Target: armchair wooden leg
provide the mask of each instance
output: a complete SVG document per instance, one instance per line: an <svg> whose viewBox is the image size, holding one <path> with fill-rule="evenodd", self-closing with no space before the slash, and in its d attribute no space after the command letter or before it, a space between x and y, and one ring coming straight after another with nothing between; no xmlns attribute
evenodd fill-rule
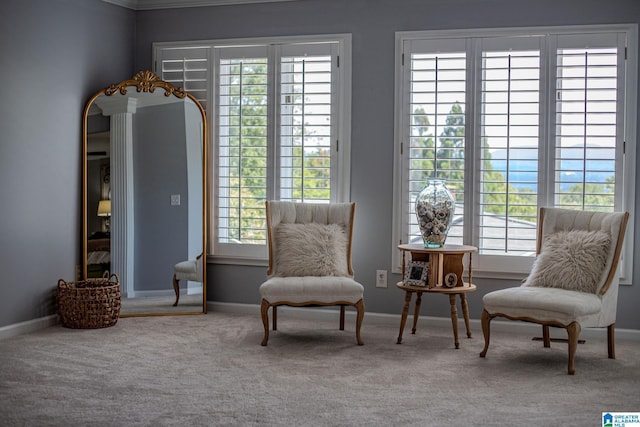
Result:
<svg viewBox="0 0 640 427"><path fill-rule="evenodd" d="M364 311L365 309L364 302L362 299L356 303L355 307L357 311L356 326L356 333L357 343L358 345L362 345L364 344L361 337L361 328L364 316Z"/></svg>
<svg viewBox="0 0 640 427"><path fill-rule="evenodd" d="M568 366L568 375L575 375L574 360L576 351L578 343L579 336L581 329L579 322L573 322L566 327L568 335L568 351L569 355Z"/></svg>
<svg viewBox="0 0 640 427"><path fill-rule="evenodd" d="M543 325L543 339L544 347L549 349L551 341L550 338L550 329L549 325Z"/></svg>
<svg viewBox="0 0 640 427"><path fill-rule="evenodd" d="M179 287L179 282L177 279L175 273L173 276L173 285L174 291L176 295L176 299L173 305L173 306L177 306L178 304L180 294Z"/></svg>
<svg viewBox="0 0 640 427"><path fill-rule="evenodd" d="M261 315L264 328L264 336L261 344L262 346L266 346L268 341L269 335L269 325L268 314L269 304L264 298L261 303ZM274 312L275 310L275 305L274 307Z"/></svg>
<svg viewBox="0 0 640 427"><path fill-rule="evenodd" d="M611 359L615 359L615 324L612 324L607 327L608 349L608 357Z"/></svg>
<svg viewBox="0 0 640 427"><path fill-rule="evenodd" d="M345 327L345 305L340 305L340 319L339 330L344 331Z"/></svg>
<svg viewBox="0 0 640 427"><path fill-rule="evenodd" d="M490 336L490 325L491 317L489 313L484 309L481 316L481 322L484 339L485 342L484 347L480 354L480 357L485 357L489 346Z"/></svg>
<svg viewBox="0 0 640 427"><path fill-rule="evenodd" d="M274 305L272 309L272 327L273 331L276 331L277 329L277 306Z"/></svg>

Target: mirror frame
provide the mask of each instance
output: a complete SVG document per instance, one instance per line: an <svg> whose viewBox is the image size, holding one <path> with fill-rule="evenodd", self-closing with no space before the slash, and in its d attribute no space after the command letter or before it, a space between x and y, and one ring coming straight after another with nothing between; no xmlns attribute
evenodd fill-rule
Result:
<svg viewBox="0 0 640 427"><path fill-rule="evenodd" d="M174 96L180 99L187 98L194 102L200 112L202 120L202 201L202 229L203 284L202 311L193 312L141 313L120 314L120 317L138 317L207 314L207 276L206 271L208 223L207 217L208 207L208 170L207 166L208 150L208 135L206 114L200 102L192 95L183 89L162 80L154 73L148 70L143 70L134 75L131 79L127 79L115 84L110 85L94 94L85 105L82 126L82 256L82 279L86 280L88 276L88 236L87 232L88 226L88 208L87 204L88 196L88 128L89 111L96 99L103 95L108 96L125 95L134 88L139 93L154 93L156 89L162 89L166 97Z"/></svg>

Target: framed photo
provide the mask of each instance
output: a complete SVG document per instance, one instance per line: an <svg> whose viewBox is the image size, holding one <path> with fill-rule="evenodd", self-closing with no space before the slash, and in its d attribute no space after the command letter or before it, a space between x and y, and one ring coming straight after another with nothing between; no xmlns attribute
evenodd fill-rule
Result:
<svg viewBox="0 0 640 427"><path fill-rule="evenodd" d="M405 271L404 284L410 286L427 286L428 277L429 273L429 263L424 261L409 261L406 266Z"/></svg>

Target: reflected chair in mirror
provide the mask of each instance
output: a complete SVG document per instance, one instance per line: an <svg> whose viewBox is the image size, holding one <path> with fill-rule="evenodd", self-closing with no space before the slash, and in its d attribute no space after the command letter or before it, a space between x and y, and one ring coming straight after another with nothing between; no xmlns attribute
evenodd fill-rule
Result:
<svg viewBox="0 0 640 427"><path fill-rule="evenodd" d="M542 340L545 347L551 347L550 327L566 328L568 339L568 374L575 374L574 361L581 328L607 328L608 350L609 358L615 359L615 341L614 337L619 279L617 269L629 215L627 212L614 213L592 212L552 208L540 208L538 222L536 257L530 273L521 286L490 292L483 296L484 309L481 320L485 343L479 357L486 357L490 338L490 321L496 317L535 323L542 326Z"/></svg>
<svg viewBox="0 0 640 427"><path fill-rule="evenodd" d="M269 337L269 327L268 310L272 307L272 330L277 331L277 307L283 305L300 307L305 306L340 306L340 330L344 330L345 306L353 306L356 311L356 338L358 346L363 344L360 332L364 314L364 287L353 279L354 275L351 261L353 228L355 211L355 203L314 204L277 201L267 201L266 205L268 244L268 260L267 280L258 288L261 296L261 314L264 327L264 336L261 344L266 347Z"/></svg>
<svg viewBox="0 0 640 427"><path fill-rule="evenodd" d="M176 296L175 302L172 306L177 306L179 301L180 294L179 281L181 280L198 282L203 283L203 258L201 253L195 260L190 260L177 263L174 267L173 285Z"/></svg>

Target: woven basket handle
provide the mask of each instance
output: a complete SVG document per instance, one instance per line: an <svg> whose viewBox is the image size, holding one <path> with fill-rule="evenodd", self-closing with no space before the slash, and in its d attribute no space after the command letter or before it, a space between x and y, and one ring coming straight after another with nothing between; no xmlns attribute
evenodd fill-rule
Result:
<svg viewBox="0 0 640 427"><path fill-rule="evenodd" d="M66 284L67 282L61 278L61 279L58 280L58 286L60 286L62 284Z"/></svg>
<svg viewBox="0 0 640 427"><path fill-rule="evenodd" d="M109 270L105 270L102 277L104 279L109 279L109 282L114 284L118 284L119 282L119 278L117 274L115 273L109 273ZM115 281L114 279L115 277Z"/></svg>

